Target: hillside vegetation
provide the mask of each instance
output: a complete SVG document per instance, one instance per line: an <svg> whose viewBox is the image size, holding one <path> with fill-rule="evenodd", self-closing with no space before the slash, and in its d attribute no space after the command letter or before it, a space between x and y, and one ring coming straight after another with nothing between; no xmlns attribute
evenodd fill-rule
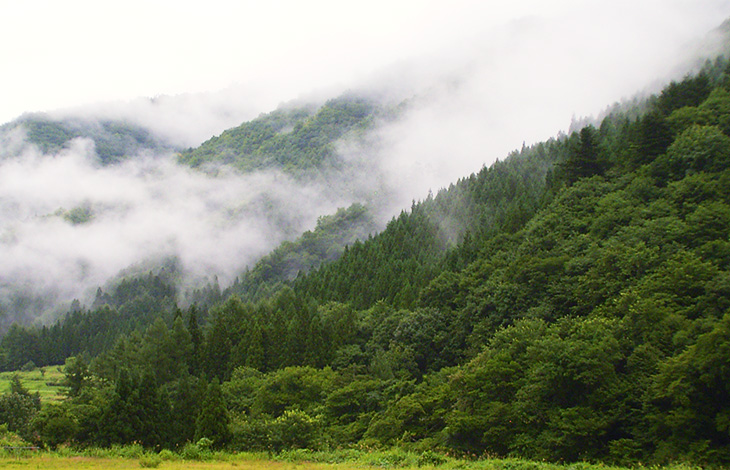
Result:
<svg viewBox="0 0 730 470"><path fill-rule="evenodd" d="M385 116L386 112L375 101L353 94L346 94L328 101L320 107L313 105L283 107L237 127L225 131L219 136L213 137L196 148L181 152L178 158L181 162L195 167L212 163L225 163L244 171L275 168L298 174L314 169L324 169L339 166L335 145L338 140L349 134L353 136L372 126L376 118Z"/></svg>
<svg viewBox="0 0 730 470"><path fill-rule="evenodd" d="M74 312L51 328L13 328L1 341L6 366L66 362L68 399L42 408L21 435L51 447L67 442L81 447L136 443L148 448L177 448L206 437L214 448L278 451L300 448L323 449L353 446L396 447L417 451L435 449L466 455L514 456L555 462L596 461L619 464L690 462L711 466L730 466L730 148L730 79L725 59L717 59L698 74L673 83L644 103L643 111L618 109L598 124L523 150L415 204L390 222L383 232L349 246L339 258L293 278L289 272L267 285L266 266L286 266L274 255L252 271L251 281L225 291L211 285L209 307L195 305L183 311L164 304L166 289L151 289L154 278L125 288L132 294L125 303L120 291L90 310ZM110 344L106 335L120 325L130 325ZM134 311L152 320L133 328L139 317ZM257 293L259 279L266 287Z"/></svg>
<svg viewBox="0 0 730 470"><path fill-rule="evenodd" d="M0 136L8 136L13 132L22 132L27 143L34 145L39 151L45 154L57 153L68 146L72 140L79 138L90 139L94 144L94 149L101 164L108 165L116 163L145 152L156 152L168 150L172 150L172 146L155 136L148 130L140 126L123 121L115 120L101 120L73 118L57 119L39 113L25 115L17 120L4 125L0 127Z"/></svg>

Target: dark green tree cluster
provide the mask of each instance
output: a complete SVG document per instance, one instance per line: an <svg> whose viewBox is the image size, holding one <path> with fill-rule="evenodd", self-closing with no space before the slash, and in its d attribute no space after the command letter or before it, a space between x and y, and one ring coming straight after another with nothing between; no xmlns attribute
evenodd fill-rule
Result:
<svg viewBox="0 0 730 470"><path fill-rule="evenodd" d="M119 336L147 327L157 319L164 318L171 323L176 309L176 291L165 273L151 274L121 279L108 293L98 288L93 304L90 309L83 309L78 302L74 302L67 314L52 325L34 326L22 326L14 323L0 340L0 370L17 370L30 360L38 366L63 364L67 357L78 355L85 355L93 357L111 348Z"/></svg>
<svg viewBox="0 0 730 470"><path fill-rule="evenodd" d="M38 394L31 394L23 385L20 380L18 375L14 375L11 379L10 388L6 393L0 395L0 423L5 424L8 430L17 434L26 440L30 440L33 436L33 429L31 424L41 407L41 402Z"/></svg>
<svg viewBox="0 0 730 470"><path fill-rule="evenodd" d="M225 445L230 437L227 421L227 410L217 383L207 384L199 379L185 374L178 375L175 379L161 384L152 368L145 368L141 373L120 365L114 380L106 380L92 372L94 365L89 366L81 358L71 357L66 365L68 397L65 401L44 407L31 423L34 441L52 447L62 444L73 444L81 446L110 446L116 444L122 445L135 443L153 449L182 447L186 443L206 437L217 447Z"/></svg>
<svg viewBox="0 0 730 470"><path fill-rule="evenodd" d="M300 275L339 258L346 247L366 238L377 230L378 226L369 208L362 204L356 203L347 208L340 209L333 215L319 217L315 230L306 232L295 241L284 243L257 262L253 268L238 276L230 287L222 293L225 298L235 295L246 301L258 301L272 296L275 292L295 279ZM193 302L209 305L211 302Z"/></svg>

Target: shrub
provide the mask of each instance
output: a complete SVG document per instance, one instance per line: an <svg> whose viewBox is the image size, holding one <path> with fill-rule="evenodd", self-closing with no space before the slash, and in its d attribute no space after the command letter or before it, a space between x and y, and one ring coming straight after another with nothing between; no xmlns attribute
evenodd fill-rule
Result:
<svg viewBox="0 0 730 470"><path fill-rule="evenodd" d="M168 461L177 460L178 456L175 453L168 449L163 449L158 453L159 458L163 461Z"/></svg>
<svg viewBox="0 0 730 470"><path fill-rule="evenodd" d="M443 464L447 462L446 458L430 450L426 450L419 456L417 460L417 464L419 467L426 466L438 466Z"/></svg>
<svg viewBox="0 0 730 470"><path fill-rule="evenodd" d="M299 410L287 410L272 423L272 443L276 449L293 449L302 448L313 449L317 447L320 431L320 424L318 420L309 416L306 412Z"/></svg>
<svg viewBox="0 0 730 470"><path fill-rule="evenodd" d="M185 460L207 460L211 459L213 455L209 448L210 446L207 441L211 441L206 438L202 438L195 444L191 443L187 443L180 452L181 457Z"/></svg>
<svg viewBox="0 0 730 470"><path fill-rule="evenodd" d="M376 452L369 455L367 464L371 466L386 468L392 468L414 466L416 462L413 455L399 450L390 450L392 451Z"/></svg>
<svg viewBox="0 0 730 470"><path fill-rule="evenodd" d="M140 466L144 468L157 468L163 460L158 454L148 453L140 456L139 462Z"/></svg>
<svg viewBox="0 0 730 470"><path fill-rule="evenodd" d="M112 454L116 455L123 458L132 459L138 458L142 457L145 452L143 447L139 444L132 444L123 446L115 445L111 447Z"/></svg>

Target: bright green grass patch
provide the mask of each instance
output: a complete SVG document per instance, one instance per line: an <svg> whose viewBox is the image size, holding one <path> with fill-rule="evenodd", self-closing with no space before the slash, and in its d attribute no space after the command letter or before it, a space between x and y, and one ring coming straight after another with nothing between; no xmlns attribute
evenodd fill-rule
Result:
<svg viewBox="0 0 730 470"><path fill-rule="evenodd" d="M23 386L32 393L38 392L43 402L61 401L64 397L63 393L64 389L61 385L64 375L59 366L50 366L43 368L38 368L28 371L0 372L0 394L7 393L10 389L10 385L12 377L17 374Z"/></svg>

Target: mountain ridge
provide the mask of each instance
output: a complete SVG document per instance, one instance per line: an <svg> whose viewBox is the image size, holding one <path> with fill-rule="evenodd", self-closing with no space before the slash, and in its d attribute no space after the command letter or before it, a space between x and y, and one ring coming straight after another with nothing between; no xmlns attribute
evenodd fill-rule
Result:
<svg viewBox="0 0 730 470"><path fill-rule="evenodd" d="M148 448L181 446L201 436L196 421L207 421L214 402L222 424L204 435L215 445L248 450L318 449L354 446L397 447L420 452L432 449L471 455L513 455L557 462L599 461L609 464L665 464L679 461L721 467L730 464L728 351L730 347L730 199L726 190L730 178L730 63L723 56L646 100L640 111L617 109L594 125L524 148L416 203L390 220L385 229L351 245L327 264L327 229L367 215L367 207L354 205L322 220L316 230L268 255L227 291L215 281L198 294L199 302L183 310L170 303L171 289L159 275L127 281L107 295L101 289L91 310L80 306L54 325L34 328L13 327L0 343L4 368L65 362L71 387L68 400L33 422L41 430L53 429L63 418L72 423L52 437L85 445L113 445L139 441Z"/></svg>

